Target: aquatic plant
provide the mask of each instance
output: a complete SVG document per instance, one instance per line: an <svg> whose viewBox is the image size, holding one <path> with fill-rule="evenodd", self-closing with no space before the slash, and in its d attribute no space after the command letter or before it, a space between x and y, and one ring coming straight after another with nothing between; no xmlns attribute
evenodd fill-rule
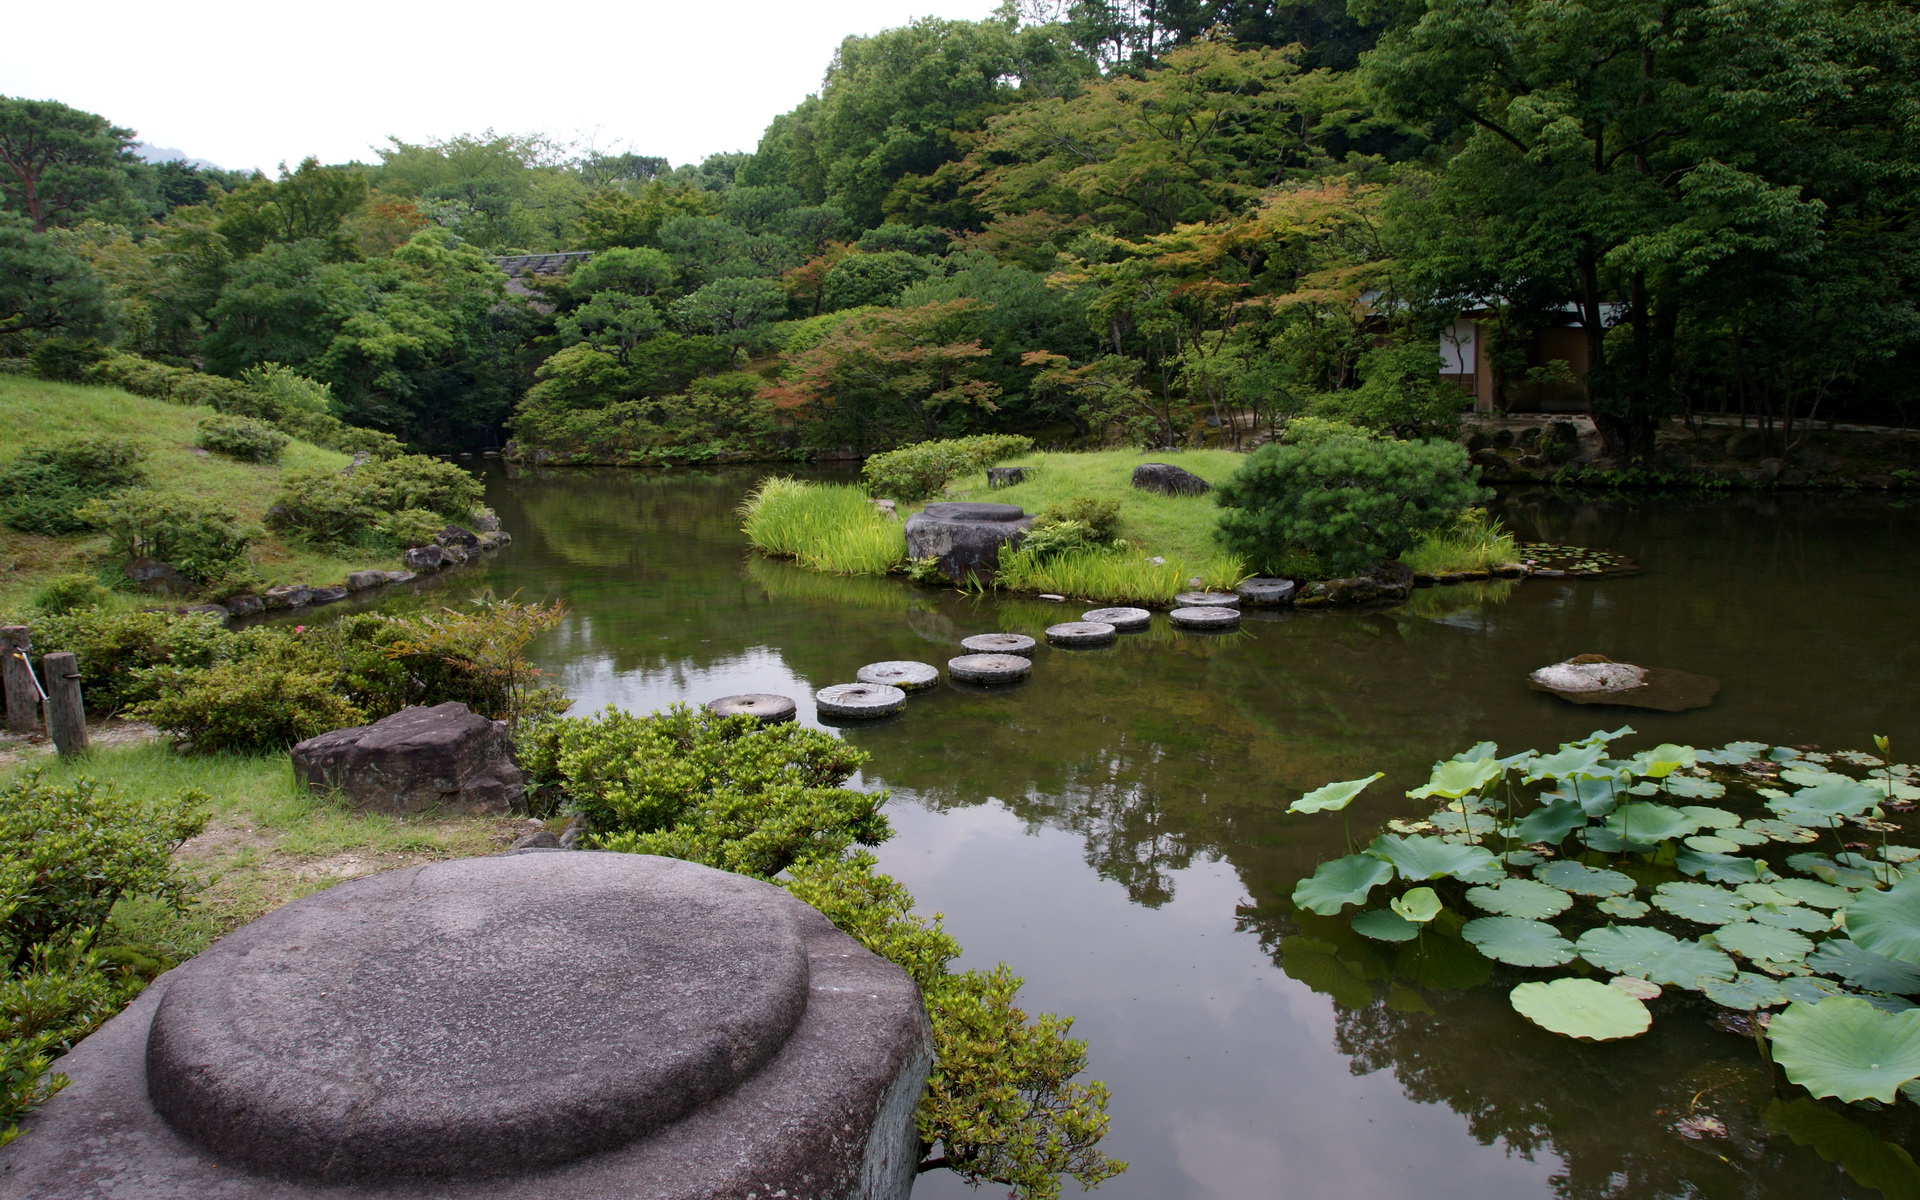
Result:
<svg viewBox="0 0 1920 1200"><path fill-rule="evenodd" d="M1518 546L1515 537L1483 508L1475 507L1467 510L1448 527L1421 534L1400 559L1416 573L1435 575L1472 571L1486 571L1518 560Z"/></svg>
<svg viewBox="0 0 1920 1200"><path fill-rule="evenodd" d="M844 575L884 575L899 567L906 554L901 523L879 512L861 489L850 485L809 483L785 477L771 477L749 494L741 508L744 530L753 546L768 554L793 558L809 569Z"/></svg>
<svg viewBox="0 0 1920 1200"><path fill-rule="evenodd" d="M1238 557L1221 555L1191 563L1168 559L1158 562L1136 549L1085 547L1050 552L1044 544L1002 552L995 576L995 587L1020 592L1051 593L1089 601L1170 604L1178 593L1190 590L1190 579L1198 577L1206 588L1229 590L1248 574Z"/></svg>
<svg viewBox="0 0 1920 1200"><path fill-rule="evenodd" d="M1901 827L1888 818L1920 799L1920 768L1892 762L1886 738L1875 738L1878 754L1816 752L1741 741L1711 751L1665 743L1629 756L1613 755L1610 744L1634 731L1623 728L1561 745L1551 754L1529 750L1503 756L1488 742L1434 765L1428 782L1406 794L1440 801L1424 821L1397 820L1363 849L1323 863L1292 892L1295 906L1327 918L1357 905L1350 928L1377 942L1448 939L1524 977L1511 987L1510 1003L1527 1020L1564 1036L1597 1042L1645 1034L1668 988L1748 1016L1762 1053L1811 1094L1849 1102L1920 1098L1920 848L1889 841ZM1316 788L1288 806L1295 812L1342 811L1377 776Z"/></svg>

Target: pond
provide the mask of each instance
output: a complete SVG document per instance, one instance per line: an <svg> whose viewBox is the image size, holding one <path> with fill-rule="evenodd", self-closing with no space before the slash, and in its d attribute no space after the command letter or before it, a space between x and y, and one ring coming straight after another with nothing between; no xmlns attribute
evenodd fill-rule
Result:
<svg viewBox="0 0 1920 1200"><path fill-rule="evenodd" d="M1632 749L1664 740L1707 746L1737 739L1856 748L1885 732L1909 761L1919 732L1919 511L1876 501L1787 497L1574 499L1542 493L1503 497L1499 514L1526 538L1622 551L1644 565L1637 576L1425 588L1408 605L1386 611L1254 614L1228 637L1151 631L1091 653L1041 649L1029 684L988 694L941 687L890 720L843 730L873 757L862 786L890 789L895 836L879 858L967 947L966 966L1005 961L1027 979L1027 1007L1071 1014L1113 1096L1107 1151L1133 1165L1098 1194L1118 1198L1839 1196L1876 1195L1763 1122L1770 1095L1751 1040L1716 1029L1706 1008L1663 1018L1645 1039L1597 1046L1564 1041L1526 1024L1471 965L1413 956L1367 971L1366 952L1291 923L1284 902L1296 880L1344 849L1338 817L1285 815L1289 800L1329 780L1388 774L1351 812L1356 835L1427 806L1399 798L1434 762L1488 738L1510 753L1632 723ZM515 544L428 594L437 601L475 590L565 601L570 614L537 655L584 712L608 703L639 711L745 691L786 693L815 724L810 695L878 659L944 662L969 633L1040 630L1089 606L959 595L888 580L829 578L751 556L737 530L736 506L760 473L492 472L487 489ZM1717 677L1725 688L1710 708L1676 714L1575 707L1525 687L1527 671L1583 651ZM976 1195L938 1172L921 1179L917 1197ZM1680 1120L1712 1116L1728 1135L1686 1138ZM1913 1132L1883 1119L1883 1137Z"/></svg>

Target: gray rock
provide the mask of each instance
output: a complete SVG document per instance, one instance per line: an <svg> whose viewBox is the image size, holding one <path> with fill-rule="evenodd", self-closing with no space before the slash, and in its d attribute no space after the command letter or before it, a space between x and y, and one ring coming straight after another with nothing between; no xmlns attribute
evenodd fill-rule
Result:
<svg viewBox="0 0 1920 1200"><path fill-rule="evenodd" d="M1402 562L1385 563L1366 575L1314 582L1296 596L1295 605L1305 607L1321 607L1333 605L1355 605L1379 603L1396 603L1406 599L1414 586L1414 573Z"/></svg>
<svg viewBox="0 0 1920 1200"><path fill-rule="evenodd" d="M528 849L560 849L561 845L559 838L545 830L530 831L512 843L510 850Z"/></svg>
<svg viewBox="0 0 1920 1200"><path fill-rule="evenodd" d="M1037 644L1035 639L1026 635L1003 633L972 635L959 642L963 648L978 654L1030 656Z"/></svg>
<svg viewBox="0 0 1920 1200"><path fill-rule="evenodd" d="M123 570L124 575L143 591L154 594L185 596L195 589L194 582L169 563L149 557L135 557L127 562Z"/></svg>
<svg viewBox="0 0 1920 1200"><path fill-rule="evenodd" d="M1742 429L1734 432L1727 437L1724 443L1725 453L1730 457L1738 459L1759 459L1765 452L1765 438L1759 429Z"/></svg>
<svg viewBox="0 0 1920 1200"><path fill-rule="evenodd" d="M261 595L267 610L282 610L307 606L313 590L304 583L278 586L266 589Z"/></svg>
<svg viewBox="0 0 1920 1200"><path fill-rule="evenodd" d="M1013 467L990 467L985 471L989 489L1015 485L1025 481L1026 473L1023 468Z"/></svg>
<svg viewBox="0 0 1920 1200"><path fill-rule="evenodd" d="M1250 607L1275 607L1290 604L1293 600L1298 587L1295 581L1273 577L1254 577L1243 581L1235 587L1243 605Z"/></svg>
<svg viewBox="0 0 1920 1200"><path fill-rule="evenodd" d="M930 504L906 520L904 531L908 555L914 559L934 558L942 575L951 582L991 578L997 566L1001 546L1016 545L1031 527L1034 518L1015 505L945 502Z"/></svg>
<svg viewBox="0 0 1920 1200"><path fill-rule="evenodd" d="M259 596L243 595L230 598L223 602L223 606L229 614L236 617L254 615L264 611L265 603Z"/></svg>
<svg viewBox="0 0 1920 1200"><path fill-rule="evenodd" d="M312 589L309 598L309 604L316 605L334 602L346 598L349 593L349 589L345 587L326 587Z"/></svg>
<svg viewBox="0 0 1920 1200"><path fill-rule="evenodd" d="M905 705L907 697L905 690L889 685L866 683L855 683L829 686L815 693L816 708L822 715L843 718L866 719L882 717L900 711Z"/></svg>
<svg viewBox="0 0 1920 1200"><path fill-rule="evenodd" d="M478 533L498 532L501 527L498 517L490 510L486 510L472 522L474 528Z"/></svg>
<svg viewBox="0 0 1920 1200"><path fill-rule="evenodd" d="M1176 466L1160 463L1144 463L1136 466L1132 472L1131 483L1134 488L1168 495L1196 495L1211 491L1211 485L1201 477Z"/></svg>
<svg viewBox="0 0 1920 1200"><path fill-rule="evenodd" d="M912 980L777 887L674 859L536 851L439 863L346 881L246 925L166 976L60 1063L72 1081L7 1153L6 1195L83 1200L452 1200L695 1200L755 1196L905 1200L918 1150L911 1118L931 1060L925 1016Z"/></svg>
<svg viewBox="0 0 1920 1200"><path fill-rule="evenodd" d="M1521 468L1529 470L1537 470L1542 469L1550 465L1545 457L1537 454L1523 454L1518 460L1518 464Z"/></svg>
<svg viewBox="0 0 1920 1200"><path fill-rule="evenodd" d="M1517 443L1522 446L1530 447L1537 444L1542 436L1543 430L1538 426L1531 426L1524 429L1518 434Z"/></svg>
<svg viewBox="0 0 1920 1200"><path fill-rule="evenodd" d="M705 706L708 711L718 716L750 715L758 718L762 724L774 724L794 719L798 705L790 698L775 694L756 693L726 696L708 702Z"/></svg>
<svg viewBox="0 0 1920 1200"><path fill-rule="evenodd" d="M434 543L443 547L458 546L472 550L480 545L480 538L473 532L460 526L451 524L444 527L434 535Z"/></svg>
<svg viewBox="0 0 1920 1200"><path fill-rule="evenodd" d="M345 584L348 590L355 592L367 590L388 583L387 572L379 570L365 570L351 573L346 577Z"/></svg>
<svg viewBox="0 0 1920 1200"><path fill-rule="evenodd" d="M510 534L504 531L492 531L479 534L477 549L483 551L495 550L511 543L512 539Z"/></svg>
<svg viewBox="0 0 1920 1200"><path fill-rule="evenodd" d="M1112 644L1117 638L1117 629L1113 624L1093 621L1064 622L1048 627L1045 632L1050 643L1067 647L1092 647Z"/></svg>
<svg viewBox="0 0 1920 1200"><path fill-rule="evenodd" d="M1583 654L1529 673L1529 687L1581 705L1596 704L1675 712L1703 707L1711 703L1722 687L1718 679L1665 668L1651 668L1613 661L1601 654Z"/></svg>
<svg viewBox="0 0 1920 1200"><path fill-rule="evenodd" d="M952 658L947 663L949 677L962 682L990 684L1018 682L1031 674L1032 666L1030 659L1010 654L978 653Z"/></svg>
<svg viewBox="0 0 1920 1200"><path fill-rule="evenodd" d="M402 556L403 561L410 570L417 572L425 572L438 570L448 565L453 561L444 548L436 545L408 548Z"/></svg>
<svg viewBox="0 0 1920 1200"><path fill-rule="evenodd" d="M1135 632L1149 628L1151 621L1151 611L1133 607L1108 607L1088 611L1082 614L1082 621L1108 624L1120 632Z"/></svg>
<svg viewBox="0 0 1920 1200"><path fill-rule="evenodd" d="M930 664L908 660L890 660L862 666L856 673L856 679L862 683L892 686L907 692L919 691L933 687L939 680L938 670Z"/></svg>
<svg viewBox="0 0 1920 1200"><path fill-rule="evenodd" d="M1491 436L1492 445L1499 448L1508 448L1515 444L1515 434L1511 429L1502 428L1495 431Z"/></svg>
<svg viewBox="0 0 1920 1200"><path fill-rule="evenodd" d="M395 584L404 583L416 578L415 572L408 570L389 570L384 572L387 584Z"/></svg>
<svg viewBox="0 0 1920 1200"><path fill-rule="evenodd" d="M1501 471L1507 469L1507 461L1497 450L1490 448L1473 451L1470 457L1470 461L1473 465L1492 470Z"/></svg>
<svg viewBox="0 0 1920 1200"><path fill-rule="evenodd" d="M567 850L579 849L581 842L590 831L590 826L584 817L576 814L570 820L560 837L560 848Z"/></svg>
<svg viewBox="0 0 1920 1200"><path fill-rule="evenodd" d="M1238 625L1241 615L1237 608L1225 606L1179 607L1170 611L1169 620L1175 626L1187 629L1210 630L1230 629Z"/></svg>
<svg viewBox="0 0 1920 1200"><path fill-rule="evenodd" d="M1242 597L1236 593L1194 591L1177 594L1173 603L1179 607L1237 607L1242 601Z"/></svg>
<svg viewBox="0 0 1920 1200"><path fill-rule="evenodd" d="M440 548L445 559L446 565L456 565L466 562L470 554L469 549L456 541Z"/></svg>
<svg viewBox="0 0 1920 1200"><path fill-rule="evenodd" d="M370 725L332 731L296 744L291 753L297 780L312 790L337 790L356 808L395 813L413 813L439 806L505 813L522 801L525 776L511 760L507 723L487 720L456 701L430 707L409 707Z"/></svg>

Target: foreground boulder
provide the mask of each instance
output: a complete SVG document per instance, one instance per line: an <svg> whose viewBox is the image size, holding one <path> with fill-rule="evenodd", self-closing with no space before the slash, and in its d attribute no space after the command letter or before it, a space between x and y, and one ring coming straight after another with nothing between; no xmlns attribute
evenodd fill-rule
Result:
<svg viewBox="0 0 1920 1200"><path fill-rule="evenodd" d="M238 930L160 980L60 1062L70 1080L8 1151L0 1192L65 1200L374 1200L615 1200L711 1200L752 1197L906 1200L919 1154L913 1114L932 1060L927 1022L913 981L779 888L683 861L636 855L529 850L503 856L442 862L351 880L288 905Z"/></svg>
<svg viewBox="0 0 1920 1200"><path fill-rule="evenodd" d="M511 760L507 723L485 719L457 701L430 707L408 707L371 725L335 730L301 742L291 749L297 779L312 790L338 791L357 808L403 815L439 806L504 813L522 802L525 789L525 775Z"/></svg>
<svg viewBox="0 0 1920 1200"><path fill-rule="evenodd" d="M1722 685L1718 679L1665 668L1652 668L1614 661L1600 654L1585 654L1530 672L1528 686L1577 704L1602 704L1670 712L1682 711L1706 706L1716 697Z"/></svg>
<svg viewBox="0 0 1920 1200"><path fill-rule="evenodd" d="M1211 485L1201 477L1176 466L1159 463L1143 463L1134 468L1131 481L1134 488L1166 495L1196 495L1211 491Z"/></svg>
<svg viewBox="0 0 1920 1200"><path fill-rule="evenodd" d="M1035 519L1016 505L982 503L942 502L930 504L909 518L904 527L908 556L915 559L934 558L943 577L955 583L973 579L989 580L997 569L1001 546L1016 545L1030 529Z"/></svg>

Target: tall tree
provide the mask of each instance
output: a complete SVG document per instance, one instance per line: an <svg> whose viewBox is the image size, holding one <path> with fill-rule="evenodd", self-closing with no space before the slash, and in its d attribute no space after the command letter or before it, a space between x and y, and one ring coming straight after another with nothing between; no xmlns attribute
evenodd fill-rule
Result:
<svg viewBox="0 0 1920 1200"><path fill-rule="evenodd" d="M72 224L92 206L114 201L129 201L128 174L138 163L132 151L135 131L111 125L105 118L57 102L0 96L0 202L25 215L35 233L43 233L51 226Z"/></svg>
<svg viewBox="0 0 1920 1200"><path fill-rule="evenodd" d="M107 320L106 293L87 262L49 238L9 219L0 219L0 336L29 332L82 335L97 331Z"/></svg>
<svg viewBox="0 0 1920 1200"><path fill-rule="evenodd" d="M216 204L218 233L225 237L238 258L256 254L270 244L313 240L325 245L334 257L344 259L358 255L353 239L344 228L346 220L363 206L370 192L364 172L354 167L324 166L310 156L291 172L282 165L278 181L258 176L245 187L220 198Z"/></svg>

